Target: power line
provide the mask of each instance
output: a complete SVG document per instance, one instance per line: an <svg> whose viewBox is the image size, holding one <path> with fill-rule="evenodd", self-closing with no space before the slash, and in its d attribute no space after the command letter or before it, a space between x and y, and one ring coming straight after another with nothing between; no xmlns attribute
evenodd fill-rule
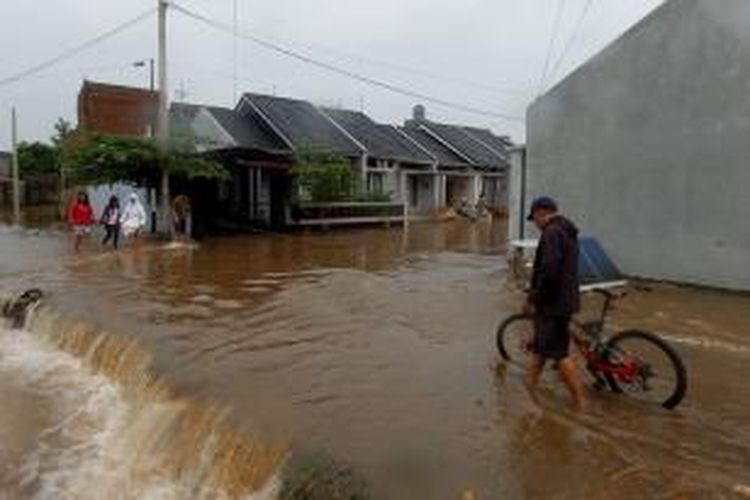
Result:
<svg viewBox="0 0 750 500"><path fill-rule="evenodd" d="M116 35L143 21L152 15L157 10L152 8L130 20L94 38L43 62L29 68L14 75L0 79L0 87L13 83L33 75L73 57L86 50Z"/></svg>
<svg viewBox="0 0 750 500"><path fill-rule="evenodd" d="M437 81L444 83L451 83L484 91L496 94L519 96L528 98L533 92L524 91L519 89L511 89L483 83L429 71L417 68L409 67L399 64L366 57L317 44L304 43L290 40L285 41L275 37L269 37L265 35L268 38L274 38L280 42L305 48L324 51L340 58L352 61L358 63L362 63L380 67Z"/></svg>
<svg viewBox="0 0 750 500"><path fill-rule="evenodd" d="M373 58L317 43L303 42L298 40L286 39L264 32L253 29L258 36L270 41L289 46L294 46L310 50L325 52L342 59L362 64L367 64L421 77L444 83L450 83L480 90L491 93L528 98L532 97L533 91L510 88L439 73L392 62ZM207 2L210 0L201 0Z"/></svg>
<svg viewBox="0 0 750 500"><path fill-rule="evenodd" d="M434 97L353 72L349 70L321 61L258 37L244 32L237 32L238 36L273 51L339 75L402 95L422 100L440 106L474 114L510 121L524 123L524 118L480 109L454 102ZM234 34L234 30L232 26L209 18L189 10L178 4L173 3L169 4L177 11L190 18L227 33Z"/></svg>
<svg viewBox="0 0 750 500"><path fill-rule="evenodd" d="M542 93L554 46L560 25L565 4L565 0L558 0L558 5L554 23L548 46L543 69L540 80L538 94Z"/></svg>
<svg viewBox="0 0 750 500"><path fill-rule="evenodd" d="M550 79L553 79L559 70L573 43L577 37L590 10L595 0L587 0L587 1L572 33L565 44L561 53L550 74Z"/></svg>

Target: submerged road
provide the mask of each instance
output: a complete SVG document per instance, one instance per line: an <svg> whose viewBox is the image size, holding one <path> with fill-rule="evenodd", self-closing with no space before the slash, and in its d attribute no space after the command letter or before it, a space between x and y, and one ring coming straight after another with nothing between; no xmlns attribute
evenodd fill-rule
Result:
<svg viewBox="0 0 750 500"><path fill-rule="evenodd" d="M750 297L656 284L633 290L613 314L615 325L655 330L671 340L686 362L690 376L687 400L673 413L611 394L590 393L590 407L584 415L568 411L566 394L550 375L535 404L523 390L522 374L513 368L499 375L493 336L500 319L516 311L521 298L505 272L503 225L456 223L411 225L406 232L400 229L212 239L189 251L148 245L139 252L101 253L93 247L74 256L64 235L51 231L21 231L0 227L0 291L15 291L34 286L49 290L51 307L100 331L138 340L153 356L152 370L184 394L229 406L233 424L269 442L288 438L295 453L323 453L348 466L369 485L373 498L450 499L472 492L476 498L739 498L750 481ZM51 451L34 451L35 437L59 425L82 390L108 395L103 379L85 379L86 366L53 357L49 347L16 333L12 342L0 342L0 400L18 402L0 414L0 456L8 466L0 469L0 486L21 496L45 497L41 484L60 484L87 471ZM61 375L54 380L31 376L54 361ZM76 429L77 444L86 441L88 420ZM38 457L43 466L29 469L28 456ZM57 483L39 479L58 471ZM131 457L134 468L139 460L137 445ZM89 418L106 418L95 411Z"/></svg>

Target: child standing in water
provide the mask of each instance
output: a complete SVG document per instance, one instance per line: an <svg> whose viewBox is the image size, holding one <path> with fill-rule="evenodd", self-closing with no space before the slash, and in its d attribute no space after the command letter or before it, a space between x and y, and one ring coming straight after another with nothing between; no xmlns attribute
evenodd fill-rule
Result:
<svg viewBox="0 0 750 500"><path fill-rule="evenodd" d="M101 223L105 226L106 234L102 242L102 246L105 247L111 238L114 250L118 248L120 228L120 221L121 213L119 199L115 196L112 195L101 217Z"/></svg>
<svg viewBox="0 0 750 500"><path fill-rule="evenodd" d="M76 201L70 207L68 211L68 221L72 228L74 233L74 248L75 252L79 251L84 238L88 236L91 231L91 227L95 222L93 210L89 202L88 195L84 192L79 192Z"/></svg>

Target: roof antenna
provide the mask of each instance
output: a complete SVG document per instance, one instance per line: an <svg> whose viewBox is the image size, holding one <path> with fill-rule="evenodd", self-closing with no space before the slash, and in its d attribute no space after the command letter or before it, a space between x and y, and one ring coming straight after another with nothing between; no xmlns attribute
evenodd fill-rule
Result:
<svg viewBox="0 0 750 500"><path fill-rule="evenodd" d="M184 80L180 80L179 86L175 93L176 100L177 100L181 102L185 102L189 96L189 92L186 88L186 86Z"/></svg>

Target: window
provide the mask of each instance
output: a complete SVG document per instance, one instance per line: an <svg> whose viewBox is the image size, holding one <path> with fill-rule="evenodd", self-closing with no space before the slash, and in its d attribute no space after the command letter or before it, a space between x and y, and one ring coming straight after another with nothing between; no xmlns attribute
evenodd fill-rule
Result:
<svg viewBox="0 0 750 500"><path fill-rule="evenodd" d="M369 192L376 193L382 193L384 188L384 174L379 172L373 172L369 173L368 172L367 188Z"/></svg>

